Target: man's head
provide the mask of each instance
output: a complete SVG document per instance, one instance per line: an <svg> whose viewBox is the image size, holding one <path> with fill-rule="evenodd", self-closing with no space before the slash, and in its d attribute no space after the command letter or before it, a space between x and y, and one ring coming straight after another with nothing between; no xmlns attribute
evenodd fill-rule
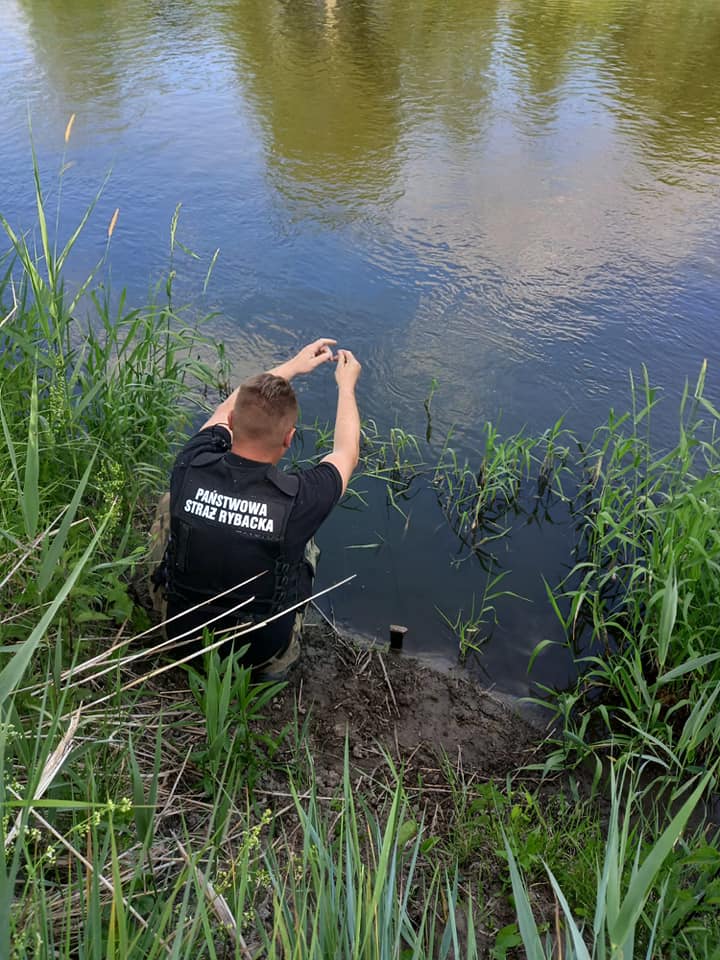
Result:
<svg viewBox="0 0 720 960"><path fill-rule="evenodd" d="M262 373L242 383L229 418L229 424L233 439L233 450L249 458L275 463L280 459L292 441L298 410L297 398L289 382L283 378L269 373Z"/></svg>

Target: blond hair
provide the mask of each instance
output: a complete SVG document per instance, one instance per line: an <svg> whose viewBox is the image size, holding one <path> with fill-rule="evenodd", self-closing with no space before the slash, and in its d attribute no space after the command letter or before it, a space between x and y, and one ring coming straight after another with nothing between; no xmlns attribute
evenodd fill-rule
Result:
<svg viewBox="0 0 720 960"><path fill-rule="evenodd" d="M269 448L282 445L289 430L294 427L298 411L297 398L290 384L286 379L267 373L263 373L251 378L240 385L233 409L232 430L235 442L249 441L255 444L259 443Z"/></svg>

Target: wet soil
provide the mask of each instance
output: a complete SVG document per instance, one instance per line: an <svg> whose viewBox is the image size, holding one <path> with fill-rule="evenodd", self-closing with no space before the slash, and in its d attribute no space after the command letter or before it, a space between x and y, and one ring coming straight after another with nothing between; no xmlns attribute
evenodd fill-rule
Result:
<svg viewBox="0 0 720 960"><path fill-rule="evenodd" d="M318 778L326 778L331 786L342 769L346 737L351 760L359 770L372 771L386 751L394 761L403 762L407 773L434 770L446 760L452 765L460 763L466 777L482 780L504 778L537 759L543 734L506 699L482 687L459 671L438 671L409 656L357 643L319 623L305 626L301 659L290 675L288 686L276 701L274 721L291 721L297 701L299 716L308 719L306 730Z"/></svg>

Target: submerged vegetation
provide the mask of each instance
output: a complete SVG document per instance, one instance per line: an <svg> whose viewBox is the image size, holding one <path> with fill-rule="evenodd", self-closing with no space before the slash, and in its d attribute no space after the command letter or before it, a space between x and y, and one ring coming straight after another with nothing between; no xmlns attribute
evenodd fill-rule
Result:
<svg viewBox="0 0 720 960"><path fill-rule="evenodd" d="M274 687L250 684L246 670L208 655L205 672L175 673L168 688L153 677L153 663L120 660L132 640L152 625L133 591L142 575L152 501L163 487L172 452L207 393L227 378L220 351L175 309L170 279L161 302L139 311L98 285L103 262L72 292L64 285L63 269L89 213L62 248L50 233L37 169L38 245L2 221L9 242L0 277L0 541L1 547L0 774L3 794L0 846L0 955L22 957L216 957L351 958L508 957L701 957L717 955L720 853L709 815L717 782L720 669L717 412L704 397L705 368L682 400L679 440L673 449L658 451L649 428L657 397L647 378L632 393L631 408L582 441L559 422L540 437L503 437L488 423L483 448L474 460L458 455L450 435L434 446L430 418L425 439L366 423L360 482L384 482L390 504L400 511L419 486L429 487L464 548L483 563L484 590L463 615L444 614L468 650L481 643L503 586L491 551L518 514L564 509L577 529L573 570L547 593L577 657L579 676L570 691L546 691L542 702L557 720L550 746L539 750L532 769L496 779L442 757L443 820L419 772L379 751L371 769L357 769L348 741L335 787L319 786L300 697L289 722L273 723ZM313 455L322 451L326 434L318 425L304 432L315 439ZM107 671L87 676L92 657ZM591 779L579 764L592 757Z"/></svg>

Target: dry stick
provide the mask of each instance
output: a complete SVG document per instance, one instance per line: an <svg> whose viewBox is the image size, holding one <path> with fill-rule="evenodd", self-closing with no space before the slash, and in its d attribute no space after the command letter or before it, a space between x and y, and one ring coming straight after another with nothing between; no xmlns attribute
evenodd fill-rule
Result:
<svg viewBox="0 0 720 960"><path fill-rule="evenodd" d="M253 960L252 955L238 927L237 922L224 897L216 892L212 884L199 870L197 866L190 858L180 841L176 838L177 845L186 864L193 872L197 881L216 916L238 946L247 960Z"/></svg>
<svg viewBox="0 0 720 960"><path fill-rule="evenodd" d="M89 683L120 667L126 666L136 660L153 655L167 648L174 649L200 637L200 631L255 601L255 596L248 598L207 620L198 628L193 628L173 638L167 638L154 646L120 658L94 674L67 686L67 690L84 683ZM228 642L245 634L232 631L250 632L261 627L296 608L291 607L260 623L252 625L252 621L215 631L215 636L223 636L216 645L205 648L200 652L205 653L224 642ZM73 675L89 666L106 660L109 653L158 629L154 627L126 640L80 665L75 671L67 671L63 676ZM223 597L231 591L227 590L163 622L159 627L164 626L207 604ZM235 591L263 574L259 574L230 589ZM355 575L336 585L343 585ZM185 662L184 660L175 660L175 664ZM308 602L304 600L300 603Z"/></svg>
<svg viewBox="0 0 720 960"><path fill-rule="evenodd" d="M28 548L15 565L0 583L0 589L1 591L12 578L17 571L50 533L53 529L54 525L59 521L68 508L64 506L58 515L46 529L35 538ZM75 524L84 522L84 520L75 521Z"/></svg>
<svg viewBox="0 0 720 960"><path fill-rule="evenodd" d="M13 621L21 617L26 617L35 612L49 606L53 601L51 600L46 602L36 605L26 609L22 609L15 613L7 616L0 619L0 625L4 625ZM16 692L24 692L19 690Z"/></svg>
<svg viewBox="0 0 720 960"><path fill-rule="evenodd" d="M393 688L390 682L383 658L379 651L377 655L381 665L385 680L389 690L396 713L399 718L400 712L398 707Z"/></svg>
<svg viewBox="0 0 720 960"><path fill-rule="evenodd" d="M52 782L71 750L73 738L79 723L81 710L79 708L72 716L68 728L55 749L48 758L44 766L36 789L33 796L29 802L28 807L31 813L33 801L40 799ZM22 820L23 811L19 810L14 825L5 838L4 844L6 848L16 837Z"/></svg>
<svg viewBox="0 0 720 960"><path fill-rule="evenodd" d="M437 827L438 813L438 804L436 804L432 819L428 833L431 837L435 835L435 831Z"/></svg>
<svg viewBox="0 0 720 960"><path fill-rule="evenodd" d="M424 785L421 787L415 787L408 785L405 789L408 794L412 793L420 795L428 793L451 794L455 792L453 788L437 785ZM495 782L495 778L489 775L481 777L479 775L477 780L488 783Z"/></svg>
<svg viewBox="0 0 720 960"><path fill-rule="evenodd" d="M182 777L192 752L192 745L188 750L188 751L183 762L167 799L160 814L161 818L169 808L174 798L179 782Z"/></svg>
<svg viewBox="0 0 720 960"><path fill-rule="evenodd" d="M422 741L416 745L409 757L407 758L406 763L409 764L413 761L415 756L422 746Z"/></svg>
<svg viewBox="0 0 720 960"><path fill-rule="evenodd" d="M12 288L14 304L8 313L0 322L0 327L11 320L16 312L18 307L17 299L15 293L14 286L13 284Z"/></svg>
<svg viewBox="0 0 720 960"><path fill-rule="evenodd" d="M319 613L322 618L336 635L336 636L340 637L340 635L336 625L325 613L318 604L312 601L312 605L315 610Z"/></svg>
<svg viewBox="0 0 720 960"><path fill-rule="evenodd" d="M88 677L83 678L67 685L64 689L68 690L83 684L88 684L120 668L125 667L137 660L176 648L199 639L202 631L216 621L251 603L255 598L251 597L206 621L198 629L194 628L176 637L166 639L154 646L120 658ZM131 642L134 638L130 638L127 642ZM242 627L249 626L249 622ZM217 631L217 633L228 631ZM221 642L228 638L224 638Z"/></svg>
<svg viewBox="0 0 720 960"><path fill-rule="evenodd" d="M122 635L128 623L130 618L126 617L123 621L116 633L115 638L115 642L114 646L117 646L119 639Z"/></svg>
<svg viewBox="0 0 720 960"><path fill-rule="evenodd" d="M281 791L276 791L265 789L259 791L265 796L277 797L283 799L292 799L296 796L298 800L304 800L310 798L311 794L311 789L304 792L296 795L295 794ZM316 799L326 801L332 800L334 796L327 796L316 794ZM285 807L277 814L272 814L275 816L292 808L294 804Z"/></svg>
<svg viewBox="0 0 720 960"><path fill-rule="evenodd" d="M563 949L561 936L560 917L560 911L559 902L557 896L554 896L555 904L554 906L555 910L555 926L558 951L558 960L563 960Z"/></svg>
<svg viewBox="0 0 720 960"><path fill-rule="evenodd" d="M306 604L308 600L304 599L286 609L247 629L242 629L235 633L188 655L156 669L135 679L117 690L88 704L88 708L97 706L130 689L152 678L208 653L228 642L243 636L265 626L279 618ZM344 585L354 579L357 574L354 574L312 596L310 600L323 595L340 586Z"/></svg>
<svg viewBox="0 0 720 960"><path fill-rule="evenodd" d="M46 820L33 808L29 811L37 821L64 847L85 866L92 875L96 873L93 864L82 854ZM168 952L170 952L169 944L151 930L147 922L130 904L126 898L121 898L127 910L141 925L145 929L150 931ZM114 897L115 893L113 884L100 873L97 873L99 883ZM19 801L21 797L8 785L8 789Z"/></svg>
<svg viewBox="0 0 720 960"><path fill-rule="evenodd" d="M362 675L371 663L372 657L372 651L369 650L364 653L357 653L355 668L358 676Z"/></svg>
<svg viewBox="0 0 720 960"><path fill-rule="evenodd" d="M288 804L277 811L273 811L273 819L278 819L283 817L287 813L296 809L296 802ZM316 799L329 801L335 799L332 797L325 797L316 795ZM309 793L304 795L298 795L297 799L309 799ZM292 801L296 801L294 797Z"/></svg>

